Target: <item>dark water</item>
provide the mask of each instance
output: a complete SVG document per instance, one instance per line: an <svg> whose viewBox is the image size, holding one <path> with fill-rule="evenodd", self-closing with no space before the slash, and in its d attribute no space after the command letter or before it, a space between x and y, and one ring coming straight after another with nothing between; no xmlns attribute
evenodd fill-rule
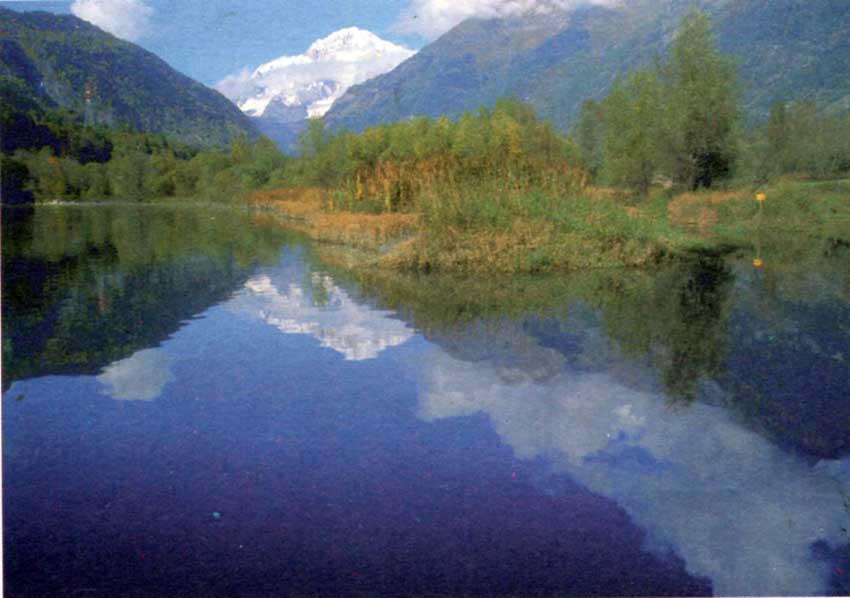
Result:
<svg viewBox="0 0 850 598"><path fill-rule="evenodd" d="M46 208L3 215L3 451L4 571L7 596L244 596L297 594L600 595L850 594L850 313L850 250L828 244L753 267L749 259L708 259L654 273L625 272L492 280L373 276L356 279L323 264L324 253L246 213L196 208Z"/></svg>

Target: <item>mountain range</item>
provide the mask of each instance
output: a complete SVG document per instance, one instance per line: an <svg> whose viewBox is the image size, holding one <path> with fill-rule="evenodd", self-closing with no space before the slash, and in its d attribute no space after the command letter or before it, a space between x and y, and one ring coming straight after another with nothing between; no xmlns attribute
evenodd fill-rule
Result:
<svg viewBox="0 0 850 598"><path fill-rule="evenodd" d="M194 145L223 144L240 132L256 138L258 133L251 120L221 94L176 71L158 57L131 43L121 40L74 16L34 12L22 13L0 8L0 93L6 110L22 113L60 108L88 118L92 124L129 127L139 130L158 132Z"/></svg>
<svg viewBox="0 0 850 598"><path fill-rule="evenodd" d="M322 116L331 128L360 130L371 125L422 115L453 117L508 95L531 103L540 115L566 131L573 122L584 99L604 97L614 80L639 65L650 64L665 52L683 15L697 4L711 15L720 49L738 59L744 112L751 121L762 119L774 100L816 99L823 110L850 110L850 7L845 0L634 0L583 3L570 10L556 9L565 3L549 2L550 9L519 16L464 21L416 53L356 27L343 29L315 42L302 55L281 57L224 79L213 90L183 75L152 54L75 17L36 12L22 13L0 8L0 93L4 112L26 113L61 108L100 124L160 132L195 145L222 144L241 132L254 137L261 131L289 149L308 118Z"/></svg>
<svg viewBox="0 0 850 598"><path fill-rule="evenodd" d="M304 128L307 119L324 116L333 103L353 85L361 83L390 70L414 54L411 50L384 40L372 33L355 27L350 27L335 32L314 42L302 55L282 56L259 66L253 71L245 70L222 80L216 87L250 117L259 129L274 139L283 147L292 147L298 132Z"/></svg>
<svg viewBox="0 0 850 598"><path fill-rule="evenodd" d="M331 127L358 130L377 123L395 121L418 115L456 115L494 102L498 97L511 95L531 103L541 115L563 130L571 126L584 99L604 97L614 80L639 65L650 64L666 50L683 15L697 4L712 16L719 48L738 59L744 114L750 120L762 119L774 100L816 99L825 110L850 109L850 5L844 0L670 0L623 0L605 4L584 4L572 10L557 10L507 18L466 20L387 73L349 89L330 109L324 118Z"/></svg>

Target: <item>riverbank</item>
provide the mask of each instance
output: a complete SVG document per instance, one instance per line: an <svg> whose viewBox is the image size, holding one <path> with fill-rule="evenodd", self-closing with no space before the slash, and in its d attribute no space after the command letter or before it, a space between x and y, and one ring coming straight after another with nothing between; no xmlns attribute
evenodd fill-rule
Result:
<svg viewBox="0 0 850 598"><path fill-rule="evenodd" d="M749 252L759 261L762 252L780 250L787 245L817 241L850 244L850 179L817 182L785 180L757 189L742 189L672 194L659 189L641 201L607 189L587 188L566 198L544 191L507 192L493 188L458 190L424 196L419 213L371 213L335 209L332 194L317 188L285 189L254 192L249 199L250 204L265 208L268 216L319 241L348 246L357 250L356 263L401 271L472 273L535 273L615 267L644 267L677 260L699 253Z"/></svg>

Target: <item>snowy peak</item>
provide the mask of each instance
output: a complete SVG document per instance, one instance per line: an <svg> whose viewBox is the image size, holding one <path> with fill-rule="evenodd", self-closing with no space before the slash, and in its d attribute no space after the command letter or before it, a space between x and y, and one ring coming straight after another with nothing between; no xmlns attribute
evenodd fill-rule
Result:
<svg viewBox="0 0 850 598"><path fill-rule="evenodd" d="M413 51L382 39L370 32L353 26L335 32L314 42L303 54L295 56L281 56L258 67L252 72L247 69L225 78L216 87L250 116L281 123L292 123L308 118L323 116L331 106L348 88L391 70L415 53Z"/></svg>
<svg viewBox="0 0 850 598"><path fill-rule="evenodd" d="M315 61L322 61L335 60L353 62L393 53L403 48L382 39L371 32L354 27L350 27L335 32L326 37L316 41L309 47L305 55Z"/></svg>

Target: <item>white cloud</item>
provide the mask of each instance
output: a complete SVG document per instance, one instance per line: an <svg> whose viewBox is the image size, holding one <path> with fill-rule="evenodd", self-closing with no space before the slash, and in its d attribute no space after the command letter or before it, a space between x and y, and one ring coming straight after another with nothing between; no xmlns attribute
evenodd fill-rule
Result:
<svg viewBox="0 0 850 598"><path fill-rule="evenodd" d="M813 464L783 451L758 434L741 425L726 409L698 403L683 411L667 409L663 396L627 387L606 374L570 372L563 362L557 368L549 349L531 346L514 342L522 363L549 363L545 373L491 357L466 361L436 348L425 368L418 415L428 421L486 413L500 437L522 458L548 457L563 471L594 492L614 499L648 534L647 550L673 550L683 558L690 573L711 578L717 595L814 595L828 590L829 564L812 556L811 546L821 540L834 547L848 541L841 529L850 523L842 503L842 492L850 491L850 459Z"/></svg>
<svg viewBox="0 0 850 598"><path fill-rule="evenodd" d="M249 98L257 92L257 87L252 78L252 71L246 67L240 71L227 76L216 84L215 88L229 99L237 103L242 102Z"/></svg>
<svg viewBox="0 0 850 598"><path fill-rule="evenodd" d="M417 34L427 39L434 39L468 18L481 18L485 19L518 16L528 14L546 14L558 10L565 10L587 4L613 4L618 0L411 0L396 22L395 28L401 32Z"/></svg>
<svg viewBox="0 0 850 598"><path fill-rule="evenodd" d="M74 0L71 6L71 11L74 15L95 25L117 37L131 41L135 41L146 34L149 29L150 19L154 11L144 0Z"/></svg>
<svg viewBox="0 0 850 598"><path fill-rule="evenodd" d="M103 373L98 376L97 380L106 386L105 393L117 400L132 400L149 401L159 397L165 385L171 380L170 357L159 349L146 349L137 352L125 359L112 363L104 369Z"/></svg>

